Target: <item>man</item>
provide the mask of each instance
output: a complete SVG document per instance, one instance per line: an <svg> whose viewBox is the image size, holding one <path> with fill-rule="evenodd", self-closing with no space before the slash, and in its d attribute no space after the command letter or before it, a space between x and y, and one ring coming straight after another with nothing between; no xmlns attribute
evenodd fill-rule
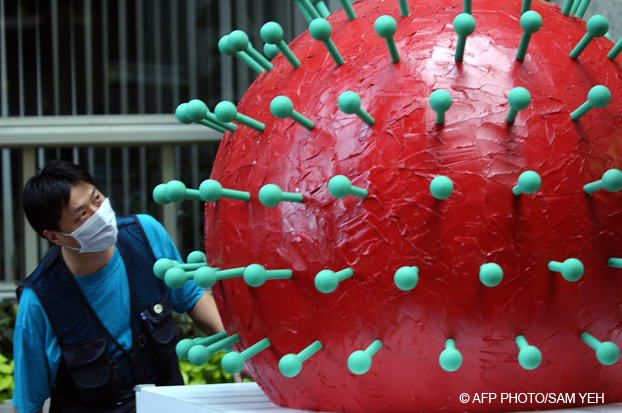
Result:
<svg viewBox="0 0 622 413"><path fill-rule="evenodd" d="M148 382L163 385L183 384L178 367L175 346L178 340L170 311L187 312L197 325L208 334L224 331L213 297L191 282L173 291L153 275L152 267L156 260L164 257L181 261L178 251L161 225L152 217L145 215L116 218L109 201L96 187L93 178L81 167L62 160L53 160L26 183L23 200L25 213L31 225L39 234L54 244L36 269L18 289L19 304L14 339L15 377L14 412L27 413L41 411L43 403L51 393L51 412L135 412L133 386Z"/></svg>

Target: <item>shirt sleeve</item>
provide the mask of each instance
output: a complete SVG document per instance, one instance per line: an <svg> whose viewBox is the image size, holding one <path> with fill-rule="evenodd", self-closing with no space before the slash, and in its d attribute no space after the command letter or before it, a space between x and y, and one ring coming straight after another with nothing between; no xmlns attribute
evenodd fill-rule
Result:
<svg viewBox="0 0 622 413"><path fill-rule="evenodd" d="M149 215L142 214L137 216L145 232L147 238L155 255L156 259L165 258L173 259L182 262L184 262L170 237L162 225L154 218ZM198 287L194 282L190 281L185 283L183 287L178 289L172 289L165 285L167 295L171 302L174 311L181 313L188 311L199 299L204 294L204 289Z"/></svg>
<svg viewBox="0 0 622 413"><path fill-rule="evenodd" d="M42 409L43 404L48 397L56 376L60 362L61 352L50 322L38 298L32 289L25 288L20 299L14 334L14 392L12 402L20 413L36 412Z"/></svg>

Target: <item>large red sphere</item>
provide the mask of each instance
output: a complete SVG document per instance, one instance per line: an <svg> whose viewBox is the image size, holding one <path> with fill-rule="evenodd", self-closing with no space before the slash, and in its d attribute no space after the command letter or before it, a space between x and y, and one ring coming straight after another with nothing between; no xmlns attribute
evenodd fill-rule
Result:
<svg viewBox="0 0 622 413"><path fill-rule="evenodd" d="M244 126L224 136L211 177L227 188L251 192L250 203L224 199L205 205L206 248L210 265L226 270L258 263L269 269L291 269L292 279L270 280L255 289L239 278L221 281L213 288L227 331L241 335L240 350L268 337L272 345L249 360L246 367L274 403L291 408L351 412L509 411L558 408L583 405L579 393L597 392L608 403L622 400L622 368L619 362L607 367L599 363L594 350L579 338L584 331L599 340L621 344L620 269L608 267L608 258L622 257L622 193L603 190L587 196L582 186L600 179L606 170L621 167L622 60L611 61L605 57L614 44L604 38L596 38L576 61L568 56L587 31L584 21L562 15L558 6L534 0L531 8L542 15L543 27L533 35L524 61L515 60L521 36L519 0L473 0L474 33L467 38L463 63L455 62L457 36L451 24L463 10L462 0L410 0L411 15L401 18L397 1L360 0L352 5L358 17L350 22L342 9L329 16L333 40L346 63L337 67L322 43L304 33L289 45L302 64L295 71L281 55L274 59L275 68L258 76L240 103L237 110L266 124L262 134ZM317 339L324 347L305 362L299 376L286 378L278 370L279 360L288 353L299 353ZM310 131L288 119L277 119L269 111L273 97L289 96L295 109L315 123ZM570 114L587 100L589 90L596 85L605 85L612 93L611 103L572 122ZM401 60L392 64L385 41L374 32L374 21L384 14L397 19L395 39ZM303 194L303 203L284 202L271 209L260 204L257 195L265 184L276 184L284 191ZM383 342L367 373L355 376L347 367L348 356L377 340ZM337 109L338 96L350 90L361 96L361 107L375 119L373 127ZM339 283L334 293L324 294L315 289L314 278L322 269L337 271L351 267L354 276ZM328 193L328 180L342 174L370 194L364 199L351 196L338 200ZM577 394L567 403L501 401L502 393ZM531 92L531 104L519 113L514 124L506 121L509 91L520 86ZM542 352L542 363L530 371L519 365L516 337L520 335ZM569 258L581 260L586 273L574 283L547 268L550 261L562 262ZM428 103L431 92L444 88L454 100L443 125L436 125L436 115ZM450 337L464 358L460 368L451 373L440 368L439 357ZM521 172L537 171L543 183L535 194L512 195ZM394 273L403 266L419 267L419 283L410 291L401 291L394 283ZM478 273L484 263L497 263L503 270L502 282L494 287L483 286ZM450 178L455 188L446 200L436 200L429 191L430 181L440 175ZM484 392L498 395L492 403L473 401L474 396ZM470 396L469 403L460 402L462 392Z"/></svg>

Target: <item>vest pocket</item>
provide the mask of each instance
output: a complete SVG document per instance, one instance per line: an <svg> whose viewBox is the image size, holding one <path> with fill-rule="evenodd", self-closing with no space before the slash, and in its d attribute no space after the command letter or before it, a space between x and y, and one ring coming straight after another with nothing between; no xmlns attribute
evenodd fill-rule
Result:
<svg viewBox="0 0 622 413"><path fill-rule="evenodd" d="M69 374L72 379L77 393L86 405L101 402L109 402L117 398L119 394L119 390L117 380L117 363L109 354L106 341L102 335L83 343L61 349L63 359Z"/></svg>
<svg viewBox="0 0 622 413"><path fill-rule="evenodd" d="M157 366L157 370L155 379L156 383L162 385L158 381L163 379L170 380L171 372L175 376L179 375L178 363L175 349L178 339L177 331L175 323L171 315L172 311L172 307L167 296L163 295L159 300L140 310L140 316L143 332L139 338L139 344L144 347L152 362Z"/></svg>

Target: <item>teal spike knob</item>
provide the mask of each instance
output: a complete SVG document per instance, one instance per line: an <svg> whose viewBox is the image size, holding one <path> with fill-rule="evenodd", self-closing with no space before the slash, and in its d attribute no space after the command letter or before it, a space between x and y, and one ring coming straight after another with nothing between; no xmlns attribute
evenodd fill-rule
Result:
<svg viewBox="0 0 622 413"><path fill-rule="evenodd" d="M590 194L596 191L604 189L610 192L616 192L622 190L622 171L615 169L609 169L603 174L602 179L585 185L584 188L584 192Z"/></svg>
<svg viewBox="0 0 622 413"><path fill-rule="evenodd" d="M214 285L218 279L217 276L217 270L213 268L207 266L197 269L194 274L194 281L197 286L201 288L206 288L204 289L210 288Z"/></svg>
<svg viewBox="0 0 622 413"><path fill-rule="evenodd" d="M183 124L192 124L193 120L189 118L186 112L187 107L188 103L183 103L179 105L178 105L175 111L175 116L178 121Z"/></svg>
<svg viewBox="0 0 622 413"><path fill-rule="evenodd" d="M538 191L541 185L541 178L536 172L532 171L525 171L519 176L518 181L518 185L514 186L512 191L515 196L523 194L533 194Z"/></svg>
<svg viewBox="0 0 622 413"><path fill-rule="evenodd" d="M289 202L302 203L303 199L303 195L298 193L294 193L284 192L276 185L272 184L267 184L260 189L258 196L261 204L267 207L275 207L284 201Z"/></svg>
<svg viewBox="0 0 622 413"><path fill-rule="evenodd" d="M322 41L323 42L331 57L337 66L343 65L344 61L339 51L330 37L332 30L330 23L326 20L322 18L319 18L312 21L310 25L308 30L311 37L318 41Z"/></svg>
<svg viewBox="0 0 622 413"><path fill-rule="evenodd" d="M542 19L539 13L532 11L526 11L521 17L520 21L520 25L523 30L523 34L520 42L516 57L517 60L524 60L528 46L530 42L532 34L536 33L540 29L542 25Z"/></svg>
<svg viewBox="0 0 622 413"><path fill-rule="evenodd" d="M225 355L222 360L221 363L223 370L230 374L234 374L239 373L242 369L245 361L249 359L257 354L262 351L268 348L271 344L269 339L265 338L241 353L231 352Z"/></svg>
<svg viewBox="0 0 622 413"><path fill-rule="evenodd" d="M232 102L226 101L221 102L215 107L214 112L215 116L222 122L226 123L234 121L234 120L242 124L260 132L263 132L265 128L264 124L252 118L237 112L237 107Z"/></svg>
<svg viewBox="0 0 622 413"><path fill-rule="evenodd" d="M187 105L185 110L187 118L191 120L196 123L200 122L202 120L206 117L208 110L207 105L203 101L196 99L192 99Z"/></svg>
<svg viewBox="0 0 622 413"><path fill-rule="evenodd" d="M205 365L208 361L211 354L209 350L205 346L199 345L195 345L189 349L188 354L188 359L190 363L196 366L201 366Z"/></svg>
<svg viewBox="0 0 622 413"><path fill-rule="evenodd" d="M315 341L310 345L299 353L297 354L288 354L281 358L278 365L279 370L283 376L290 378L297 376L301 372L303 363L322 348L322 345L320 341Z"/></svg>
<svg viewBox="0 0 622 413"><path fill-rule="evenodd" d="M594 108L603 108L608 105L611 99L611 94L608 88L602 85L599 85L592 88L588 94L588 100L571 114L571 120L576 121L586 114L590 110Z"/></svg>
<svg viewBox="0 0 622 413"><path fill-rule="evenodd" d="M347 114L355 114L369 126L373 126L375 122L374 118L368 114L365 110L361 108L361 99L355 92L351 91L346 91L341 94L338 99L338 106L341 111Z"/></svg>
<svg viewBox="0 0 622 413"><path fill-rule="evenodd" d="M433 197L439 200L443 200L448 198L452 194L453 190L453 183L448 177L444 176L438 176L433 179L430 184L430 191Z"/></svg>
<svg viewBox="0 0 622 413"><path fill-rule="evenodd" d="M410 291L417 285L419 276L418 278L419 271L418 267L414 266L410 267L406 266L402 267L395 272L394 278L394 282L397 288L403 291Z"/></svg>
<svg viewBox="0 0 622 413"><path fill-rule="evenodd" d="M322 293L327 294L333 292L337 287L340 282L348 278L352 277L354 271L350 268L347 268L336 273L330 270L324 270L319 272L315 277L314 282L316 289Z"/></svg>
<svg viewBox="0 0 622 413"><path fill-rule="evenodd" d="M581 261L575 258L569 258L562 263L555 261L550 261L548 265L549 270L556 272L560 272L563 278L568 281L573 282L577 281L583 276L584 272L584 267Z"/></svg>
<svg viewBox="0 0 622 413"><path fill-rule="evenodd" d="M508 102L510 106L510 109L508 114L506 120L510 123L514 122L519 111L526 109L529 106L531 98L530 94L525 88L521 87L517 87L512 89L508 95Z"/></svg>
<svg viewBox="0 0 622 413"><path fill-rule="evenodd" d="M394 38L397 28L397 24L395 20L391 16L385 15L379 17L376 21L374 25L375 30L377 34L381 37L385 39L386 43L392 62L396 63L400 61L400 58Z"/></svg>
<svg viewBox="0 0 622 413"><path fill-rule="evenodd" d="M192 339L187 338L179 341L176 346L176 354L179 359L188 361L188 353L191 348L195 346L195 344Z"/></svg>
<svg viewBox="0 0 622 413"><path fill-rule="evenodd" d="M350 180L346 177L342 175L337 175L330 179L328 186L329 193L334 197L339 199L344 198L349 195L352 195L361 198L366 198L368 194L367 190L352 185Z"/></svg>
<svg viewBox="0 0 622 413"><path fill-rule="evenodd" d="M288 279L292 278L292 270L267 270L262 266L258 264L252 264L244 269L243 273L243 277L246 284L252 287L258 287L264 284L268 280Z"/></svg>
<svg viewBox="0 0 622 413"><path fill-rule="evenodd" d="M166 184L158 184L154 189L152 193L152 196L155 202L160 205L166 205L170 203L171 202L166 196L164 190L166 186Z"/></svg>
<svg viewBox="0 0 622 413"><path fill-rule="evenodd" d="M455 341L452 339L448 339L446 342L446 347L444 351L440 353L439 360L439 364L442 369L448 372L453 372L459 369L463 361L461 353L455 347Z"/></svg>
<svg viewBox="0 0 622 413"><path fill-rule="evenodd" d="M620 354L619 348L615 344L611 342L601 342L585 331L581 336L581 340L583 341L594 350L596 351L596 356L598 361L605 366L609 366L614 364L618 361Z"/></svg>
<svg viewBox="0 0 622 413"><path fill-rule="evenodd" d="M439 89L432 92L429 99L429 103L431 107L436 113L436 124L440 125L445 123L445 112L451 107L452 101L451 95L445 90Z"/></svg>
<svg viewBox="0 0 622 413"><path fill-rule="evenodd" d="M202 182L199 188L199 194L202 200L206 202L215 202L222 198L244 201L250 201L250 193L246 192L222 188L222 185L218 181L209 179Z"/></svg>
<svg viewBox="0 0 622 413"><path fill-rule="evenodd" d="M542 360L542 355L539 349L536 347L528 344L524 336L520 335L516 338L516 342L520 350L519 352L518 359L520 366L527 370L532 370L538 367Z"/></svg>
<svg viewBox="0 0 622 413"><path fill-rule="evenodd" d="M283 39L283 29L277 22L268 22L261 27L260 34L263 41L267 43L264 47L264 52L269 58L273 58L277 55L279 51L282 52L285 57L295 70L300 66L300 62L287 45ZM273 49L266 50L267 45L271 45Z"/></svg>
<svg viewBox="0 0 622 413"><path fill-rule="evenodd" d="M457 45L455 55L455 61L460 63L463 59L466 42L467 37L473 33L476 26L474 18L470 14L466 13L462 13L455 18L453 22L453 26L455 31L458 35Z"/></svg>
<svg viewBox="0 0 622 413"><path fill-rule="evenodd" d="M494 287L500 284L502 280L503 274L503 270L498 264L494 263L487 263L480 266L479 278L482 284L487 287Z"/></svg>
<svg viewBox="0 0 622 413"><path fill-rule="evenodd" d="M376 340L365 350L361 350L353 352L349 357L347 363L349 369L353 374L360 375L367 373L371 367L372 363L372 358L378 351L382 347L382 343L380 340Z"/></svg>
<svg viewBox="0 0 622 413"><path fill-rule="evenodd" d="M206 254L202 251L197 250L190 253L189 253L186 259L186 263L189 264L205 264L206 262Z"/></svg>
<svg viewBox="0 0 622 413"><path fill-rule="evenodd" d="M156 277L163 280L166 273L169 269L182 264L177 261L172 260L167 258L162 258L157 260L154 264L153 271Z"/></svg>
<svg viewBox="0 0 622 413"><path fill-rule="evenodd" d="M576 60L594 38L603 36L607 33L609 29L609 25L608 21L604 16L600 15L595 15L588 20L587 25L587 32L582 39L572 51L571 50L570 57L575 60Z"/></svg>
<svg viewBox="0 0 622 413"><path fill-rule="evenodd" d="M302 126L308 129L308 130L312 130L314 126L313 122L295 110L294 111L293 103L290 99L285 96L277 96L271 101L270 108L271 113L276 117L280 119L290 118Z"/></svg>

